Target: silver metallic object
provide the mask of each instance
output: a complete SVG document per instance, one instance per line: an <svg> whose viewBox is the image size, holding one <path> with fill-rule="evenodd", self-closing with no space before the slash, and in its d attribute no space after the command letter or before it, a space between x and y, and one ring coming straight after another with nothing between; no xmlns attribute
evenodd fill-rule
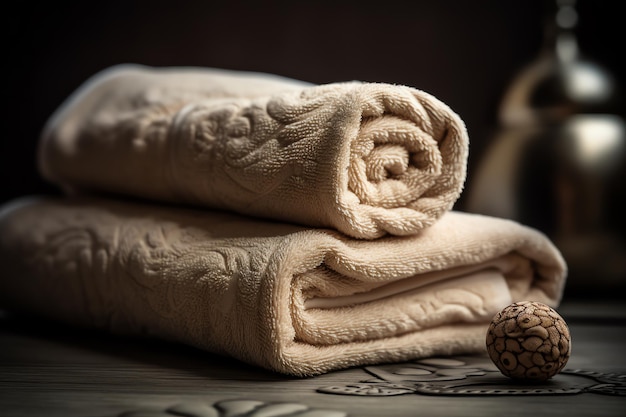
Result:
<svg viewBox="0 0 626 417"><path fill-rule="evenodd" d="M547 234L561 250L569 265L570 275L566 291L573 295L610 295L614 289L623 289L626 281L626 122L615 110L619 94L615 79L607 70L585 58L579 49L574 32L578 19L574 1L557 1L555 12L546 22L545 43L537 59L521 71L506 93L499 109L500 126L483 159L468 182L467 211L513 219L537 228Z"/></svg>

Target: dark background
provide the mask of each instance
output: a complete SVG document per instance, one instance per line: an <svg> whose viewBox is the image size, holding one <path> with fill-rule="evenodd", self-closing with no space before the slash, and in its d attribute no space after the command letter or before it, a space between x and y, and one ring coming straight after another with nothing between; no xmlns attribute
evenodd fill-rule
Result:
<svg viewBox="0 0 626 417"><path fill-rule="evenodd" d="M5 104L0 169L2 183L0 203L19 196L36 193L56 193L57 189L43 182L37 173L35 154L37 139L45 121L69 94L91 75L109 66L121 63L137 63L155 66L197 66L268 72L316 83L356 80L405 84L427 91L446 103L465 120L470 134L469 184L497 125L497 107L505 90L518 71L536 57L543 40L543 27L547 9L554 7L555 1L529 0L432 0L363 2L343 0L323 1L127 1L111 0L99 2L21 2L12 5L15 11L4 15L4 40ZM626 71L624 60L624 18L618 1L579 0L576 4L580 17L576 31L583 54L610 71L622 82ZM456 209L465 210L465 193L457 204Z"/></svg>
<svg viewBox="0 0 626 417"><path fill-rule="evenodd" d="M25 194L55 191L40 180L35 164L35 145L45 120L73 90L94 73L114 64L131 62L157 66L193 65L269 72L317 83L351 80L375 81L405 84L430 92L453 108L466 122L471 138L470 176L486 145L496 121L496 107L506 86L519 69L535 57L541 44L544 10L554 2L535 0L437 0L364 2L343 0L298 2L294 1L127 1L111 0L99 2L17 2L13 13L5 15L4 37L5 106L0 166L2 181L1 201ZM617 1L579 0L576 5L581 17L577 29L582 52L619 75L626 73L623 60L624 20Z"/></svg>

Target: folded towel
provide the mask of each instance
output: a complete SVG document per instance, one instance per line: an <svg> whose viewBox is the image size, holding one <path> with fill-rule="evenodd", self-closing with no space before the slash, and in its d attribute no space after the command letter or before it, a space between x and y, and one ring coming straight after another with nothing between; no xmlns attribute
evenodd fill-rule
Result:
<svg viewBox="0 0 626 417"><path fill-rule="evenodd" d="M409 236L430 225L453 206L460 195L466 176L468 137L462 120L446 105L427 93L405 86L380 83L349 82L314 85L273 75L200 68L155 68L131 65L121 65L108 69L90 79L71 96L50 119L43 132L40 150L40 169L46 179L70 189L105 191L164 201L231 210L243 214L312 226L335 228L353 237L372 239L388 234Z"/></svg>
<svg viewBox="0 0 626 417"><path fill-rule="evenodd" d="M313 229L208 210L176 208L119 201L70 197L23 199L6 206L0 214L0 307L34 313L77 325L104 328L117 333L151 336L181 342L286 374L307 376L352 366L485 350L485 333L492 316L510 302L532 299L556 307L561 299L566 268L558 251L543 234L512 221L450 211L420 234L403 237L385 237L375 240L353 239L331 229Z"/></svg>

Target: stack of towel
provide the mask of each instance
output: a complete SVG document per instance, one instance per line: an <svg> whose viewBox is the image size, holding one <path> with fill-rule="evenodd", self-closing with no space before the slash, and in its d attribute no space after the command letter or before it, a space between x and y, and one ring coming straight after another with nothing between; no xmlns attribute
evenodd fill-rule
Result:
<svg viewBox="0 0 626 417"><path fill-rule="evenodd" d="M315 85L271 75L200 68L154 68L123 64L98 73L75 92L48 121L40 142L39 164L42 176L66 190L63 197L27 197L7 204L0 214L0 307L39 315L80 326L103 328L116 333L149 336L181 342L289 375L310 376L351 366L482 351L488 322L498 310L515 301L536 300L557 308L562 296L567 268L557 248L541 233L513 221L453 211L466 177L468 138L463 121L445 104L425 92L410 87L380 83L351 82Z"/></svg>

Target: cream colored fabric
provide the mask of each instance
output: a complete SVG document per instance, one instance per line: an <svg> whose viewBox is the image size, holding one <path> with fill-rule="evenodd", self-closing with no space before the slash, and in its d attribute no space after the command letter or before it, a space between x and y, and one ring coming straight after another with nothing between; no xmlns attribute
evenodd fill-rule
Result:
<svg viewBox="0 0 626 417"><path fill-rule="evenodd" d="M313 226L334 228L354 237L371 239L386 235L411 235L430 225L453 206L460 194L466 177L468 138L463 122L449 107L429 94L411 87L379 83L345 82L317 86L273 75L198 68L154 68L132 65L123 65L108 69L90 79L52 116L44 130L39 155L41 171L48 180L71 189L105 191L164 201L231 210L243 214Z"/></svg>
<svg viewBox="0 0 626 417"><path fill-rule="evenodd" d="M290 224L258 220L227 213L102 200L73 198L17 200L0 213L0 306L35 313L74 324L103 328L119 333L152 336L182 342L286 374L308 376L346 367L431 356L483 351L487 324L497 311L512 302L529 299L557 306L561 298L566 269L558 250L539 232L507 220L449 211L419 235L371 240L352 239L331 229L308 229Z"/></svg>

